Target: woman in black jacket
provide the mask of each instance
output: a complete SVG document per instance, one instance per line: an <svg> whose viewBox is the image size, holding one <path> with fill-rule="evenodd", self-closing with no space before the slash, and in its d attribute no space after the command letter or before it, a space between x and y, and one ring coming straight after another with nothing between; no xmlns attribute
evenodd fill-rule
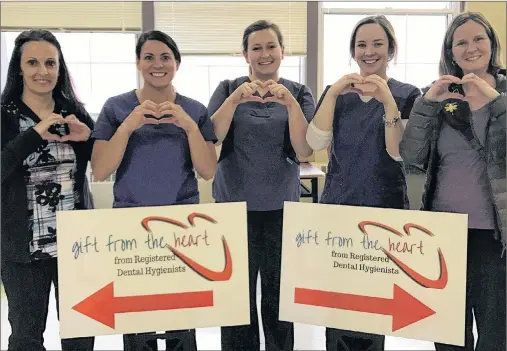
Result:
<svg viewBox="0 0 507 351"><path fill-rule="evenodd" d="M58 295L56 211L74 210L92 208L92 201L85 173L92 149L93 141L90 136L94 123L74 94L60 45L53 34L44 30L24 31L17 37L8 70L7 82L1 97L1 165L2 198L1 219L1 275L8 301L8 316L12 331L9 340L9 350L44 351L43 338L46 323L51 285L54 283L58 307ZM93 350L94 338L62 339L62 350Z"/></svg>
<svg viewBox="0 0 507 351"><path fill-rule="evenodd" d="M414 104L400 147L400 153L405 162L422 165L427 171L425 190L423 196L423 209L432 211L462 213L468 214L467 276L466 301L465 347L436 344L437 351L474 350L473 315L476 320L478 335L476 351L506 350L506 263L505 259L506 181L506 130L505 75L500 74L499 56L500 48L497 35L487 20L480 13L462 13L453 20L445 35L440 64L440 77Z"/></svg>

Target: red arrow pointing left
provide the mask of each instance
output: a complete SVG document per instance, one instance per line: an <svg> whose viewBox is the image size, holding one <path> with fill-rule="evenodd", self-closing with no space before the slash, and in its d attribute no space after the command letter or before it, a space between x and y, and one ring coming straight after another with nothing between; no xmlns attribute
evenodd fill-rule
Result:
<svg viewBox="0 0 507 351"><path fill-rule="evenodd" d="M115 314L119 313L140 312L178 309L208 307L213 307L213 291L205 291L174 293L149 295L118 297L114 296L114 286L112 282L72 307L74 310L113 329L115 328Z"/></svg>

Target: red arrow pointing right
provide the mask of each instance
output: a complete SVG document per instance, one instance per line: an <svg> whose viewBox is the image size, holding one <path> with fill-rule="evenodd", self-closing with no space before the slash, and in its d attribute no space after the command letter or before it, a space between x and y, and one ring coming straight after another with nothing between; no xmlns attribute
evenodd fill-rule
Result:
<svg viewBox="0 0 507 351"><path fill-rule="evenodd" d="M392 315L392 332L396 331L430 316L437 313L395 284L394 284L393 299L348 294L300 288L296 288L294 302L300 304L353 311L387 315Z"/></svg>

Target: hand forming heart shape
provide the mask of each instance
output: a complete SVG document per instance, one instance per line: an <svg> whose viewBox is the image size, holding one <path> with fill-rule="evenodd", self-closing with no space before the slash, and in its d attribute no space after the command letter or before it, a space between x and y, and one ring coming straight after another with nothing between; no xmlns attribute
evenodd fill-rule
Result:
<svg viewBox="0 0 507 351"><path fill-rule="evenodd" d="M152 113L146 113L143 115L147 118L152 119L159 121L163 119L170 118L172 117L172 114L163 113L163 112L166 108L166 103L162 103L157 105L157 110L150 110L154 112Z"/></svg>
<svg viewBox="0 0 507 351"><path fill-rule="evenodd" d="M279 84L273 80L269 79L271 80L264 81L264 82L259 80L255 80L251 83L257 85L257 87L264 89L272 85L274 85Z"/></svg>
<svg viewBox="0 0 507 351"><path fill-rule="evenodd" d="M481 106L495 99L499 94L493 86L485 80L473 73L469 73L464 76L461 79L454 76L446 75L441 76L438 80L434 82L430 89L424 95L427 100L434 101L443 101L449 99L457 99L471 102L476 106Z"/></svg>
<svg viewBox="0 0 507 351"><path fill-rule="evenodd" d="M277 85L278 83L272 80L263 81L257 80L252 81L254 82L249 83L253 90L253 93L258 92L262 100L265 97L272 97L273 95L270 91L270 86Z"/></svg>
<svg viewBox="0 0 507 351"><path fill-rule="evenodd" d="M63 119L66 123L58 125L59 132L61 136L60 140L61 142L72 141L78 142L82 141L86 141L90 137L91 131L89 127L78 119L74 114L70 114Z"/></svg>
<svg viewBox="0 0 507 351"><path fill-rule="evenodd" d="M262 103L271 102L275 102L286 105L290 102L290 97L292 96L285 86L273 80L262 81L258 80L255 80L251 82L246 82L239 86L231 95L231 99L235 104L239 104L247 102L258 102ZM258 94L254 95L257 91Z"/></svg>
<svg viewBox="0 0 507 351"><path fill-rule="evenodd" d="M362 94L363 95L370 95L375 92L378 88L375 84L371 83L353 83L352 82L351 87L356 89L360 91Z"/></svg>

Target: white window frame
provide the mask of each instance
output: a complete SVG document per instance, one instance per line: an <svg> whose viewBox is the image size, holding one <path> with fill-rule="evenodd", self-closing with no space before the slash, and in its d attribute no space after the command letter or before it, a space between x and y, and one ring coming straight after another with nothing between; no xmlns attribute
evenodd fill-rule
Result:
<svg viewBox="0 0 507 351"><path fill-rule="evenodd" d="M91 33L97 34L104 33L130 34L134 34L136 43L141 33L140 31L124 30L102 30L90 28L91 29L75 29L71 30L61 29L57 30L49 29L52 33L57 34L68 34ZM22 32L31 29L23 28L2 28L1 31L4 32ZM140 88L142 85L142 78L139 72L137 70L136 75L136 88ZM95 113L90 113L91 117L96 120L99 114ZM135 56L135 51L131 54ZM10 60L10 57L7 57L7 60Z"/></svg>
<svg viewBox="0 0 507 351"><path fill-rule="evenodd" d="M318 80L318 90L316 96L319 98L323 91L324 71L323 63L324 51L324 15L328 14L353 15L374 15L378 14L389 15L438 15L447 14L447 26L451 23L452 19L458 14L464 10L464 3L460 1L450 1L451 5L449 9L403 9L383 8L379 6L378 8L327 8L322 4L318 22L319 26L319 50L318 55L319 59Z"/></svg>

